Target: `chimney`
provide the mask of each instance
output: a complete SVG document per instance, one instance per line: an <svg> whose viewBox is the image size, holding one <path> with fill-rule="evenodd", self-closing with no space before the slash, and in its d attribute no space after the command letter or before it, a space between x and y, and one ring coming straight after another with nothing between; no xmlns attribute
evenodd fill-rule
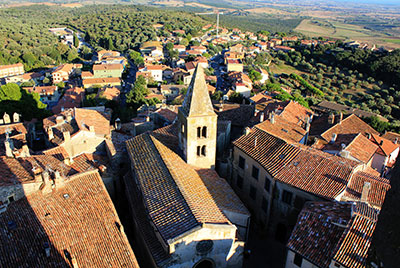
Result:
<svg viewBox="0 0 400 268"><path fill-rule="evenodd" d="M244 99L243 98L242 104L245 105L246 104L246 100Z"/></svg>
<svg viewBox="0 0 400 268"><path fill-rule="evenodd" d="M71 259L71 263L73 268L79 268L77 261L75 257L72 257Z"/></svg>
<svg viewBox="0 0 400 268"><path fill-rule="evenodd" d="M331 144L335 143L337 138L337 134L335 133L333 133L332 136L330 143Z"/></svg>
<svg viewBox="0 0 400 268"><path fill-rule="evenodd" d="M9 138L5 140L4 143L6 151L6 156L9 157L14 157L13 153L12 144L11 140Z"/></svg>
<svg viewBox="0 0 400 268"><path fill-rule="evenodd" d="M328 120L329 124L333 125L335 121L335 115L334 114L330 114L328 118Z"/></svg>
<svg viewBox="0 0 400 268"><path fill-rule="evenodd" d="M274 124L275 122L275 114L273 111L271 114L270 120L271 124Z"/></svg>
<svg viewBox="0 0 400 268"><path fill-rule="evenodd" d="M66 117L66 119L69 123L72 119L72 116L69 112Z"/></svg>
<svg viewBox="0 0 400 268"><path fill-rule="evenodd" d="M56 187L63 187L65 184L64 178L57 169L54 173Z"/></svg>
<svg viewBox="0 0 400 268"><path fill-rule="evenodd" d="M66 131L63 131L63 136L64 142L68 142L70 139L70 132Z"/></svg>
<svg viewBox="0 0 400 268"><path fill-rule="evenodd" d="M220 112L224 111L223 110L223 104L221 103L218 110Z"/></svg>
<svg viewBox="0 0 400 268"><path fill-rule="evenodd" d="M60 116L57 116L56 119L56 124L60 124L64 122L64 118L61 114Z"/></svg>
<svg viewBox="0 0 400 268"><path fill-rule="evenodd" d="M306 132L309 132L310 130L310 121L312 120L306 120L306 127L305 128Z"/></svg>
<svg viewBox="0 0 400 268"><path fill-rule="evenodd" d="M116 130L120 130L122 126L121 121L118 117L115 121L115 128Z"/></svg>
<svg viewBox="0 0 400 268"><path fill-rule="evenodd" d="M341 112L339 116L339 123L340 125L343 119L343 113Z"/></svg>
<svg viewBox="0 0 400 268"><path fill-rule="evenodd" d="M361 202L366 203L368 203L368 198L369 192L371 188L371 184L369 182L365 182L362 189L361 198Z"/></svg>
<svg viewBox="0 0 400 268"><path fill-rule="evenodd" d="M260 115L260 123L264 121L264 112L261 112Z"/></svg>
<svg viewBox="0 0 400 268"><path fill-rule="evenodd" d="M29 148L27 144L24 144L22 147L22 157L30 157L30 153Z"/></svg>
<svg viewBox="0 0 400 268"><path fill-rule="evenodd" d="M247 127L245 129L245 135L248 135L250 133L250 129L251 128Z"/></svg>
<svg viewBox="0 0 400 268"><path fill-rule="evenodd" d="M50 176L48 171L46 169L42 174L43 183L41 189L44 194L51 193L52 189L52 186L50 182Z"/></svg>
<svg viewBox="0 0 400 268"><path fill-rule="evenodd" d="M367 138L370 139L371 139L371 134L369 133L367 133Z"/></svg>
<svg viewBox="0 0 400 268"><path fill-rule="evenodd" d="M34 180L37 182L42 181L42 175L41 177L42 169L39 167L34 167L32 170L32 171L34 175Z"/></svg>
<svg viewBox="0 0 400 268"><path fill-rule="evenodd" d="M54 137L54 135L52 127L49 127L47 131L49 141L50 139L51 141Z"/></svg>
<svg viewBox="0 0 400 268"><path fill-rule="evenodd" d="M381 140L379 145L382 146L384 141L382 140Z"/></svg>
<svg viewBox="0 0 400 268"><path fill-rule="evenodd" d="M94 126L90 125L89 127L89 131L94 133L95 131L95 130Z"/></svg>
<svg viewBox="0 0 400 268"><path fill-rule="evenodd" d="M394 144L398 144L398 138L396 137L394 141Z"/></svg>

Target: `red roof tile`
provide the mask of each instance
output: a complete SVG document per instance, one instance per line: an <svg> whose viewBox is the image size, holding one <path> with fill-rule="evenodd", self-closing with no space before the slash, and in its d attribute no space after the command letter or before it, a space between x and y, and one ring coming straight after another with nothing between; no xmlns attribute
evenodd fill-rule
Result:
<svg viewBox="0 0 400 268"><path fill-rule="evenodd" d="M92 172L74 176L67 180L63 188L55 189L52 193L46 194L39 192L9 204L6 212L0 215L0 238L2 242L0 263L0 267L71 267L73 258L80 267L139 267L112 202L98 173ZM50 246L50 257L45 256L45 242Z"/></svg>

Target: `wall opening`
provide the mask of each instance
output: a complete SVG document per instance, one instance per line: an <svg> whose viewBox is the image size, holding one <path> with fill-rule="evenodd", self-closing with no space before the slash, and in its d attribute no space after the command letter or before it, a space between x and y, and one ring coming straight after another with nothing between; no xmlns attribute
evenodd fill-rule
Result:
<svg viewBox="0 0 400 268"><path fill-rule="evenodd" d="M192 267L194 268L215 268L214 262L212 260L206 259L202 259L204 260L201 260Z"/></svg>
<svg viewBox="0 0 400 268"><path fill-rule="evenodd" d="M207 137L207 128L205 125L202 129L202 137L205 138Z"/></svg>

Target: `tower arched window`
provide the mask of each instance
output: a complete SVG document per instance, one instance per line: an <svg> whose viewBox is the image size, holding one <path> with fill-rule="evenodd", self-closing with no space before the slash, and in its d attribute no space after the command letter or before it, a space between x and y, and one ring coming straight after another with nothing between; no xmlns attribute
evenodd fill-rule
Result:
<svg viewBox="0 0 400 268"><path fill-rule="evenodd" d="M201 146L197 146L197 156L200 156L201 154Z"/></svg>
<svg viewBox="0 0 400 268"><path fill-rule="evenodd" d="M201 154L202 156L206 156L206 147L204 144L201 149Z"/></svg>
<svg viewBox="0 0 400 268"><path fill-rule="evenodd" d="M205 126L203 126L202 131L202 137L205 138L207 137L207 127Z"/></svg>
<svg viewBox="0 0 400 268"><path fill-rule="evenodd" d="M197 137L200 138L201 136L201 127L197 127Z"/></svg>

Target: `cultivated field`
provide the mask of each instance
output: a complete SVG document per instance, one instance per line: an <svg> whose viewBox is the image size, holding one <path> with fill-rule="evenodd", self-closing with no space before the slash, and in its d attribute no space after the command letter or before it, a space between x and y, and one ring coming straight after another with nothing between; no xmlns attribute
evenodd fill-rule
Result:
<svg viewBox="0 0 400 268"><path fill-rule="evenodd" d="M393 49L400 48L400 38L396 38L394 37L390 38L386 35L382 33L363 28L364 27L351 24L347 24L331 20L318 20L304 19L295 29L295 31L302 33L307 36L312 37L323 37L340 39L346 41L353 40L370 44L375 44L378 46L384 46Z"/></svg>

